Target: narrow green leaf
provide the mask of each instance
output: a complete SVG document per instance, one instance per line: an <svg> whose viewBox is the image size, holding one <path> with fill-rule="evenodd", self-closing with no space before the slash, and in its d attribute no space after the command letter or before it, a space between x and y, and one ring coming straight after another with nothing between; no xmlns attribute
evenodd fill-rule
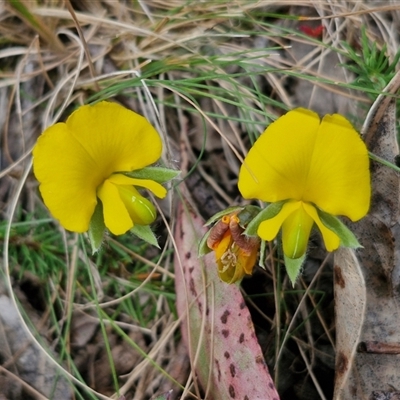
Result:
<svg viewBox="0 0 400 400"><path fill-rule="evenodd" d="M260 224L265 220L270 219L274 217L279 213L283 206L286 201L275 202L269 205L264 209L258 213L255 217L248 225L244 233L245 235L252 236L257 236L257 231Z"/></svg>
<svg viewBox="0 0 400 400"><path fill-rule="evenodd" d="M355 236L352 231L343 224L338 218L327 213L321 210L317 209L318 214L322 222L327 228L331 230L339 236L340 240L340 244L342 247L357 248L362 247Z"/></svg>
<svg viewBox="0 0 400 400"><path fill-rule="evenodd" d="M58 51L63 51L65 50L64 46L56 34L42 21L40 17L36 16L29 10L28 6L29 6L31 2L33 6L35 2L33 2L16 0L7 0L8 4L29 24L38 32L40 36L56 49Z"/></svg>
<svg viewBox="0 0 400 400"><path fill-rule="evenodd" d="M90 222L88 234L92 249L92 254L95 254L99 249L102 243L104 234L106 228L104 223L103 210L102 203L99 201L96 206L91 220Z"/></svg>
<svg viewBox="0 0 400 400"><path fill-rule="evenodd" d="M284 256L285 267L293 286L294 286L299 275L302 266L306 258L306 254L304 254L304 255L296 259L294 259L290 258L285 255Z"/></svg>
<svg viewBox="0 0 400 400"><path fill-rule="evenodd" d="M146 225L141 225L135 224L133 228L131 230L132 233L141 239L150 244L159 248L158 242L155 235L151 229L150 226Z"/></svg>
<svg viewBox="0 0 400 400"><path fill-rule="evenodd" d="M400 168L396 165L374 154L370 152L369 153L369 158L382 164L383 165L388 167L396 171L396 172L400 172Z"/></svg>
<svg viewBox="0 0 400 400"><path fill-rule="evenodd" d="M9 1L9 4L13 7L35 28L39 30L40 30L41 26L40 25L32 14L29 10L23 3L22 1L16 0L12 0L14 1Z"/></svg>
<svg viewBox="0 0 400 400"><path fill-rule="evenodd" d="M179 171L162 167L146 167L141 169L125 173L125 175L132 178L141 179L147 179L152 180L161 184L169 181L177 177L182 171Z"/></svg>

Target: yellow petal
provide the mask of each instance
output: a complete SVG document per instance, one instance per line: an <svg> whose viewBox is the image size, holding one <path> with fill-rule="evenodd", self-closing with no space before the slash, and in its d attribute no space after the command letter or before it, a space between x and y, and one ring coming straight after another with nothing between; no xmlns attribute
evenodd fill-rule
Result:
<svg viewBox="0 0 400 400"><path fill-rule="evenodd" d="M108 180L118 185L129 185L143 187L153 192L156 196L160 198L164 198L167 194L167 190L159 183L152 180L132 178L122 174L112 174Z"/></svg>
<svg viewBox="0 0 400 400"><path fill-rule="evenodd" d="M309 110L299 108L285 114L270 125L255 143L248 153L240 170L238 186L243 197L247 199L256 198L268 202L275 202L288 199L301 200L306 182L320 120L317 114Z"/></svg>
<svg viewBox="0 0 400 400"><path fill-rule="evenodd" d="M103 206L103 212L105 225L110 231L112 233L116 235L120 235L125 233L133 227L133 223L125 205L120 196L117 186L107 180L98 188L98 196L102 202Z"/></svg>
<svg viewBox="0 0 400 400"><path fill-rule="evenodd" d="M282 241L284 254L291 259L297 259L304 255L306 251L311 230L314 222L310 215L305 211L303 202L301 206L284 220L282 227Z"/></svg>
<svg viewBox="0 0 400 400"><path fill-rule="evenodd" d="M209 249L216 251L221 242L221 241L224 237L224 235L228 235L232 236L230 232L228 232L229 228L230 217L228 216L223 216L210 230L208 233L206 242ZM233 241L233 238L229 239Z"/></svg>
<svg viewBox="0 0 400 400"><path fill-rule="evenodd" d="M241 279L242 279L245 274L243 269L240 264L234 264L232 263L228 268L220 262L218 262L218 274L220 279L224 282L228 284L231 284L236 282Z"/></svg>
<svg viewBox="0 0 400 400"><path fill-rule="evenodd" d="M326 249L329 251L334 251L339 247L340 243L340 238L332 231L325 226L320 219L318 214L315 208L311 205L304 203L303 206L308 215L312 218L317 225L322 234Z"/></svg>
<svg viewBox="0 0 400 400"><path fill-rule="evenodd" d="M277 235L282 225L287 218L291 214L297 210L301 207L301 202L295 201L287 201L283 206L279 213L274 217L270 219L264 221L259 225L257 233L260 238L267 241L272 241Z"/></svg>
<svg viewBox="0 0 400 400"><path fill-rule="evenodd" d="M155 130L146 119L131 111L115 103L102 102L95 105L81 107L72 114L65 123L59 123L47 128L38 140L33 152L34 172L40 184L40 190L46 205L54 216L66 229L78 232L88 231L89 223L97 203L96 190L112 173L119 171L129 171L142 168L154 162L161 156L161 139ZM144 181L142 186L152 190L158 196L163 197L166 192L164 188L156 182Z"/></svg>
<svg viewBox="0 0 400 400"><path fill-rule="evenodd" d="M324 211L333 215L344 215L355 221L365 216L369 209L371 192L370 185L369 162L367 148L357 132L345 118L337 114L325 116L322 121L315 144L304 194L304 200L315 204Z"/></svg>
<svg viewBox="0 0 400 400"><path fill-rule="evenodd" d="M216 260L220 260L222 257L231 246L233 242L232 236L229 230L225 232L215 251L215 254Z"/></svg>
<svg viewBox="0 0 400 400"><path fill-rule="evenodd" d="M228 247L226 251L221 258L222 259L217 259L218 272L220 279L226 283L230 284L242 279L245 273L243 269L243 264L241 259L240 261L240 251L239 247L234 244Z"/></svg>
<svg viewBox="0 0 400 400"><path fill-rule="evenodd" d="M256 247L250 254L247 252L242 251L244 250L239 250L238 262L242 267L242 268L246 274L251 275L253 271L254 267L256 263L258 252L258 247Z"/></svg>
<svg viewBox="0 0 400 400"><path fill-rule="evenodd" d="M162 145L160 137L151 124L142 116L115 103L103 101L94 105L86 105L79 108L67 119L66 123L70 132L85 150L101 172L104 181L114 172L123 171L130 171L142 168L155 162L161 156Z"/></svg>
<svg viewBox="0 0 400 400"><path fill-rule="evenodd" d="M337 114L324 116L321 125L317 114L305 109L295 109L280 118L268 127L250 150L240 170L238 187L244 198L256 198L268 202L274 202L287 199L293 199L313 203L323 210L333 215L345 215L354 221L363 217L368 212L370 201L370 185L369 162L367 150L359 135L345 118Z"/></svg>
<svg viewBox="0 0 400 400"><path fill-rule="evenodd" d="M139 192L132 186L121 186L120 184L117 188L121 198L134 224L144 225L148 225L155 221L156 215L156 210L153 204L148 200L139 194Z"/></svg>
<svg viewBox="0 0 400 400"><path fill-rule="evenodd" d="M33 151L33 165L34 173L40 184L39 188L43 198L44 202L52 214L64 228L76 232L84 232L88 230L91 217L97 204L96 189L102 180L97 171L97 165L87 154L85 149L73 138L65 123L58 123L45 130L38 140Z"/></svg>

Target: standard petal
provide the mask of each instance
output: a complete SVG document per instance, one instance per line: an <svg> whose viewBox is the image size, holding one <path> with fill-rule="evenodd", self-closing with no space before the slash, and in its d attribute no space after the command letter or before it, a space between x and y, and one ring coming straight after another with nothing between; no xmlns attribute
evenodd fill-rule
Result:
<svg viewBox="0 0 400 400"><path fill-rule="evenodd" d="M104 221L106 226L110 231L112 233L116 235L121 235L125 233L133 227L133 223L124 203L121 198L117 186L107 180L98 188L98 196L102 202L103 206Z"/></svg>
<svg viewBox="0 0 400 400"><path fill-rule="evenodd" d="M367 148L357 132L345 118L337 114L324 116L319 129L310 165L310 169L305 189L304 200L315 204L324 211L333 215L344 215L355 221L365 216L369 209L371 192L370 184L369 161Z"/></svg>
<svg viewBox="0 0 400 400"><path fill-rule="evenodd" d="M58 123L45 130L38 140L33 151L33 165L34 173L40 184L39 188L45 203L54 217L59 220L61 225L68 230L76 232L84 232L88 230L90 221L97 203L96 194L96 188L101 183L102 179L98 172L97 166L81 145L74 139L65 123Z"/></svg>
<svg viewBox="0 0 400 400"><path fill-rule="evenodd" d="M255 198L268 202L275 202L287 199L301 200L310 167L310 162L320 122L318 115L310 110L299 108L285 114L270 125L255 143L248 153L240 170L238 186L243 197L248 199Z"/></svg>
<svg viewBox="0 0 400 400"><path fill-rule="evenodd" d="M270 219L264 221L260 223L257 233L260 238L267 241L272 241L277 235L283 223L288 217L291 214L297 210L301 207L301 202L295 201L287 201L283 206L279 213L274 217Z"/></svg>
<svg viewBox="0 0 400 400"><path fill-rule="evenodd" d="M167 190L160 184L152 180L144 179L131 178L125 175L121 174L112 174L108 180L118 185L129 185L143 187L153 192L156 196L160 198L164 198L167 194Z"/></svg>
<svg viewBox="0 0 400 400"><path fill-rule="evenodd" d="M303 202L301 206L284 220L282 227L282 241L284 253L286 256L292 259L297 259L303 256L306 251L311 230L314 222L310 215L305 211Z"/></svg>
<svg viewBox="0 0 400 400"><path fill-rule="evenodd" d="M103 101L94 105L86 105L79 108L67 119L66 123L71 132L92 159L102 174L103 180L108 178L113 172L122 171L130 171L142 168L156 161L161 156L162 146L160 136L150 123L142 116L115 103Z"/></svg>
<svg viewBox="0 0 400 400"><path fill-rule="evenodd" d="M321 232L325 245L326 249L331 252L335 250L339 247L340 243L340 239L338 235L325 226L322 222L318 214L316 208L311 205L304 203L303 206L308 215L312 218L318 227Z"/></svg>

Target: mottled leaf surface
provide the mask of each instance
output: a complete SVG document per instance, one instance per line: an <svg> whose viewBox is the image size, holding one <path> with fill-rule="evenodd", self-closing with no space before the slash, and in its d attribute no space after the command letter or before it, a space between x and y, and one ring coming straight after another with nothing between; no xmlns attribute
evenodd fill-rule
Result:
<svg viewBox="0 0 400 400"><path fill-rule="evenodd" d="M178 247L175 258L175 272L178 315L182 318L182 336L187 345L192 365L197 381L205 394L202 398L210 400L233 399L248 400L265 399L274 400L280 399L271 378L256 337L250 314L238 286L227 284L219 280L213 252L201 258L198 257L198 244L205 231L204 222L186 207L181 205L178 211L177 227L175 238Z"/></svg>
<svg viewBox="0 0 400 400"><path fill-rule="evenodd" d="M399 229L400 182L398 172L374 161L371 163L372 183L372 202L370 211L366 218L351 227L364 248L356 251L338 252L335 256L335 287L337 342L336 377L334 398L339 400L391 398L400 394L395 390L400 390L400 296ZM399 151L396 139L396 106L392 96L380 96L371 108L363 129L364 137L369 151L382 158L393 163ZM400 77L398 73L386 89L386 93L396 93L400 85ZM365 283L365 297L362 292L363 279ZM357 315L365 308L364 315Z"/></svg>
<svg viewBox="0 0 400 400"><path fill-rule="evenodd" d="M334 278L335 282L335 303L336 325L336 377L335 381L336 393L342 394L348 384L348 378L359 341L365 313L366 299L366 290L365 283L359 262L353 249L347 248L341 248L335 254ZM339 395L335 398L341 398Z"/></svg>

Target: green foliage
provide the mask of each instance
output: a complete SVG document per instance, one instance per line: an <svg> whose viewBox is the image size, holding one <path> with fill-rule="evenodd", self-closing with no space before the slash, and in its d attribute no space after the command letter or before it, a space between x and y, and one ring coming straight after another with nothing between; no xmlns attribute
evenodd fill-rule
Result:
<svg viewBox="0 0 400 400"><path fill-rule="evenodd" d="M60 232L54 228L53 220L48 218L44 218L42 214L36 217L32 214L28 214L23 217L19 211L19 218L23 221L12 224L10 234L8 252L10 263L18 277L21 278L25 272L31 272L41 280L61 272L65 274L66 270L65 262L62 258L64 253L63 244L63 240ZM7 221L0 222L0 242L4 241L7 225Z"/></svg>
<svg viewBox="0 0 400 400"><path fill-rule="evenodd" d="M49 314L48 318L58 342L57 362L70 364L70 372L80 381L84 382L69 350L73 318L71 304L84 306L89 314L94 314L88 308L95 309L97 315L115 389L119 387L113 359L110 335L119 337L144 358L149 357L132 338L117 325L122 321L130 321L145 332L151 333L149 326L153 326L155 320L159 320L159 311L160 298L165 298L164 305L175 315L175 304L174 283L171 275L166 275L162 280L156 266L162 256L158 254L153 258L148 256L149 245L129 234L118 237L118 241L108 237L95 255L91 255L91 246L87 237L64 231L57 226L52 218L47 218L43 208L37 207L34 213L26 214L19 208L16 213L16 220L21 221L11 225L8 243L8 260L10 267L9 274L17 281L36 281L40 287L34 297L38 304L44 301ZM3 247L9 222L4 221L0 225L0 243ZM91 392L83 393L76 392L76 399L97 399ZM104 311L99 302L117 298L114 305L109 305ZM173 378L169 376L154 361L150 360L151 364L173 382ZM30 329L40 338L33 323ZM44 342L42 347L47 348L48 343ZM60 314L66 317L60 320Z"/></svg>
<svg viewBox="0 0 400 400"><path fill-rule="evenodd" d="M366 27L362 26L361 32L359 48L355 48L346 42L340 42L346 51L344 55L349 58L350 62L340 65L357 75L352 86L364 92L373 102L396 74L396 67L400 58L400 48L391 61L387 51L387 45L385 42L380 49L377 42L370 40L367 35ZM399 141L400 127L397 125L398 137ZM397 102L397 109L400 105L399 102Z"/></svg>
<svg viewBox="0 0 400 400"><path fill-rule="evenodd" d="M342 45L347 51L345 55L351 60L351 63L341 65L354 73L356 77L354 84L362 90L371 89L382 91L387 84L394 76L396 72L396 66L400 57L400 49L391 62L387 54L387 47L386 42L379 50L377 43L370 41L367 35L365 26L361 28L360 49L358 50L354 48L348 43L342 41ZM377 97L373 93L366 91L372 100Z"/></svg>

